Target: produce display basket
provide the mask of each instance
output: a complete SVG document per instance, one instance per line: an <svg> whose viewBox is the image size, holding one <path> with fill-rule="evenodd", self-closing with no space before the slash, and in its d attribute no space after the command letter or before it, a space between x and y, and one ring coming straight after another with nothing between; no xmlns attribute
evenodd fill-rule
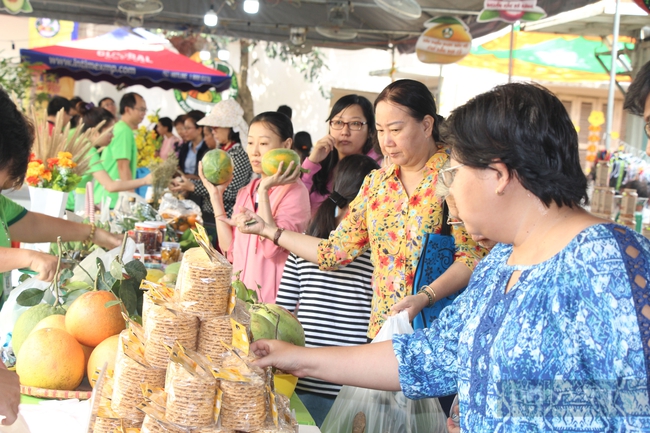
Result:
<svg viewBox="0 0 650 433"><path fill-rule="evenodd" d="M28 386L20 385L20 390L21 394L39 398L64 399L73 399L86 400L91 398L92 390L54 390Z"/></svg>

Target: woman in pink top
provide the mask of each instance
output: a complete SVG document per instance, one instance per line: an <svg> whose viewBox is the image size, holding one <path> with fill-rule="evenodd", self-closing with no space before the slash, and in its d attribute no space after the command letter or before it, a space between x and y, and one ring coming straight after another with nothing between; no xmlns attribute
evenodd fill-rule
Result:
<svg viewBox="0 0 650 433"><path fill-rule="evenodd" d="M314 145L308 158L302 163L302 167L309 170L301 178L310 193L311 213L315 214L320 205L332 192L333 179L332 175L338 161L350 155L363 154L371 157L381 165L383 156L374 149L378 147L373 105L368 99L362 96L352 94L341 97L334 105L327 120L329 124L329 134L322 138Z"/></svg>
<svg viewBox="0 0 650 433"><path fill-rule="evenodd" d="M284 229L301 233L306 229L310 218L309 192L300 179L300 170L294 169L292 162L285 171L281 164L278 173L272 176L267 176L262 172L261 163L262 156L269 151L278 148L292 148L293 127L289 118L277 112L266 112L255 117L251 122L248 137L247 153L254 173L261 175L239 190L232 214L237 214L247 209L255 212L266 221L270 221L277 233L275 240L242 233L231 227L232 222L227 219L223 201L223 194L229 183L214 186L205 179L201 167L198 172L205 187L209 192L216 220L219 247L233 264L233 271L241 270L241 279L249 289L257 289L259 284L258 296L261 301L274 304L289 250L277 246L277 239Z"/></svg>
<svg viewBox="0 0 650 433"><path fill-rule="evenodd" d="M161 159L166 160L171 153L177 154L177 149L183 141L172 133L173 125L172 121L169 117L164 117L160 118L156 126L156 131L163 139L160 149L159 155Z"/></svg>

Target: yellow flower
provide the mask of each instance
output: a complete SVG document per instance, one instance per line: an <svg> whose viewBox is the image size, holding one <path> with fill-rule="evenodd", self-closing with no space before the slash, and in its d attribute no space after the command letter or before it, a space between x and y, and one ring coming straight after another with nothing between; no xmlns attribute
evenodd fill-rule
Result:
<svg viewBox="0 0 650 433"><path fill-rule="evenodd" d="M41 174L41 176L42 178L48 181L51 181L52 177L52 172L50 171L46 171Z"/></svg>
<svg viewBox="0 0 650 433"><path fill-rule="evenodd" d="M61 159L70 159L72 158L72 154L69 152L58 152L58 158Z"/></svg>

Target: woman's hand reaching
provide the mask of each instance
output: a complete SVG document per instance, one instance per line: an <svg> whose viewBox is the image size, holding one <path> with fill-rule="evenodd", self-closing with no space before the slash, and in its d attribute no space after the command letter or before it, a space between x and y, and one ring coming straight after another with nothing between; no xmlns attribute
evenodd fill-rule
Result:
<svg viewBox="0 0 650 433"><path fill-rule="evenodd" d="M418 295L409 295L394 305L391 309L391 314L394 315L399 313L404 310L408 311L409 319L411 321L419 314L421 310L427 307L429 300L427 296L423 294Z"/></svg>
<svg viewBox="0 0 650 433"><path fill-rule="evenodd" d="M303 377L307 375L305 367L301 365L300 359L302 358L300 354L305 348L281 341L277 340L263 340L254 341L249 349L258 357L253 363L262 368L269 366L273 366L283 371L298 377Z"/></svg>
<svg viewBox="0 0 650 433"><path fill-rule="evenodd" d="M242 233L264 236L264 229L268 227L268 225L258 214L248 209L244 208L241 212L229 219L223 217L219 219L238 229Z"/></svg>

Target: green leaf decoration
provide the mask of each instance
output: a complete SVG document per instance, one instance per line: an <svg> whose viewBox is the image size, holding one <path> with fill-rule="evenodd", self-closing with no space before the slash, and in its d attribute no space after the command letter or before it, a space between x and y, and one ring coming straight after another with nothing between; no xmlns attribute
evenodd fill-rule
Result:
<svg viewBox="0 0 650 433"><path fill-rule="evenodd" d="M124 279L123 273L122 270L122 264L116 260L115 260L111 262L110 269L110 273L115 280L120 280Z"/></svg>
<svg viewBox="0 0 650 433"><path fill-rule="evenodd" d="M499 12L494 10L483 10L481 14L479 16L477 20L477 21L482 22L493 20L499 17Z"/></svg>
<svg viewBox="0 0 650 433"><path fill-rule="evenodd" d="M539 20L545 16L545 14L544 13L534 12L526 12L522 17L520 20L523 21L535 21Z"/></svg>
<svg viewBox="0 0 650 433"><path fill-rule="evenodd" d="M113 306L121 304L123 302L120 300L115 300L113 301L109 301L105 303L105 308L109 308Z"/></svg>
<svg viewBox="0 0 650 433"><path fill-rule="evenodd" d="M45 291L35 288L31 288L33 289L28 289L24 291L17 297L16 301L18 305L26 307L30 307L40 304L44 296Z"/></svg>
<svg viewBox="0 0 650 433"><path fill-rule="evenodd" d="M61 270L59 274L59 287L64 286L66 281L73 277L74 274L72 270L68 268L64 268L66 269Z"/></svg>
<svg viewBox="0 0 650 433"><path fill-rule="evenodd" d="M131 315L137 313L137 300L136 291L139 287L135 287L136 280L131 279L127 280L123 280L120 286L119 291L119 297L122 301L127 311Z"/></svg>
<svg viewBox="0 0 650 433"><path fill-rule="evenodd" d="M141 261L137 260L133 260L125 265L124 268L127 274L132 278L138 280L142 280L146 278L147 273L147 269Z"/></svg>
<svg viewBox="0 0 650 433"><path fill-rule="evenodd" d="M77 298L86 293L90 291L89 289L80 288L69 292L67 294L64 298L65 298L65 301L64 306L68 306L72 304Z"/></svg>

